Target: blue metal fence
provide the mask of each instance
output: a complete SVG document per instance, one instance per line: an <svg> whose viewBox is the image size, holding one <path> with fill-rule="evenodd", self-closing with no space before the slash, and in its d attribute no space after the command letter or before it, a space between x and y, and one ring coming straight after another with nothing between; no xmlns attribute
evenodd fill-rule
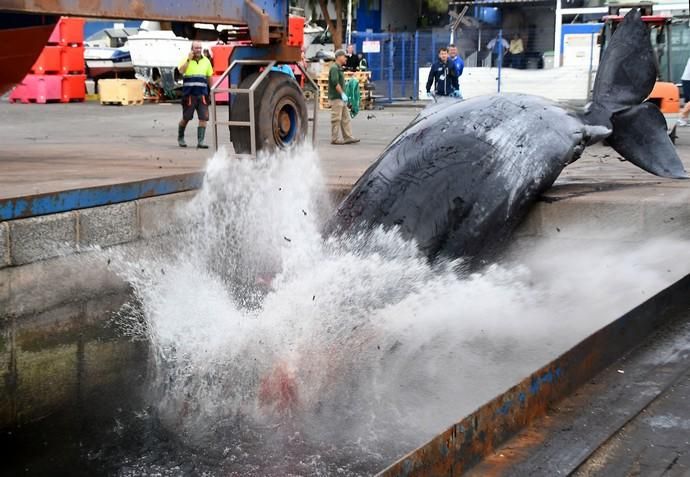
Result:
<svg viewBox="0 0 690 477"><path fill-rule="evenodd" d="M420 82L425 83L427 78L419 78L419 68L431 66L437 57L437 50L442 46L447 46L449 42L449 31L437 30L439 31L382 33L353 32L352 36L356 51L362 52L365 40L372 45L378 45L379 51L363 53L372 74L372 80L375 84L377 101L382 102L391 102L397 100L419 99L418 94ZM467 66L491 66L491 53L486 48L486 44L498 35L499 29L484 28L463 30L456 43L459 53L463 58Z"/></svg>

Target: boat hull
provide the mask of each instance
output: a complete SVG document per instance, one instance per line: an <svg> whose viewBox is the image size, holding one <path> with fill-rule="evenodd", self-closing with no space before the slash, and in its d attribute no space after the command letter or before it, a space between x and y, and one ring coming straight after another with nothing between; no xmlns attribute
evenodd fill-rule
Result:
<svg viewBox="0 0 690 477"><path fill-rule="evenodd" d="M4 94L27 75L43 49L55 27L55 23L51 24L40 25L17 28L0 28L0 95Z"/></svg>

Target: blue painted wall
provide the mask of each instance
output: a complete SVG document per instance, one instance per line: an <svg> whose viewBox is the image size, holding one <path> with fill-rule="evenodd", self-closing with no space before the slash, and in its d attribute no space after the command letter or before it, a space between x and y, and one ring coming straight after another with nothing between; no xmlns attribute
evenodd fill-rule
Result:
<svg viewBox="0 0 690 477"><path fill-rule="evenodd" d="M359 0L356 13L356 28L352 29L363 32L370 28L374 32L381 32L381 1L377 0L379 8L377 9L369 9L369 0Z"/></svg>

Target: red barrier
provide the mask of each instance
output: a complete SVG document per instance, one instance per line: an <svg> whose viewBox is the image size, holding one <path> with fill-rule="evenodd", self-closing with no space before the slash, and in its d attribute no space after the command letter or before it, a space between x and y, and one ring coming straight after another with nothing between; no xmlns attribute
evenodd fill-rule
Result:
<svg viewBox="0 0 690 477"><path fill-rule="evenodd" d="M219 93L215 95L215 99L217 104L227 104L229 100L229 93L225 92L226 93ZM219 88L228 88L228 78L226 77L221 84ZM211 85L215 84L221 75L216 75L212 77Z"/></svg>
<svg viewBox="0 0 690 477"><path fill-rule="evenodd" d="M44 48L36 62L31 69L31 73L36 74L81 74L85 72L84 51L84 46L57 46L51 45Z"/></svg>
<svg viewBox="0 0 690 477"><path fill-rule="evenodd" d="M84 46L62 46L61 49L61 72L64 74L83 74L85 71L84 50Z"/></svg>
<svg viewBox="0 0 690 477"><path fill-rule="evenodd" d="M295 16L290 15L288 23L288 33L287 46L299 46L301 47L304 43L304 30L305 20L303 17Z"/></svg>
<svg viewBox="0 0 690 477"><path fill-rule="evenodd" d="M85 99L86 89L85 81L87 76L83 75L64 75L62 78L62 87L61 102L82 101Z"/></svg>
<svg viewBox="0 0 690 477"><path fill-rule="evenodd" d="M49 43L52 44L64 46L74 44L83 44L84 38L84 28L85 20L81 18L62 17L59 21L49 39Z"/></svg>
<svg viewBox="0 0 690 477"><path fill-rule="evenodd" d="M211 51L213 58L213 69L215 75L222 75L229 66L229 58L232 53L234 46L230 45L215 45L211 47Z"/></svg>
<svg viewBox="0 0 690 477"><path fill-rule="evenodd" d="M43 104L49 101L62 101L62 75L34 75L30 74L25 77L20 85L13 90L9 97L10 102L20 102L25 103L34 102Z"/></svg>
<svg viewBox="0 0 690 477"><path fill-rule="evenodd" d="M49 102L63 102L82 101L85 99L86 89L85 83L86 75L36 75L30 74L25 77L21 84L17 85L8 98L12 102L30 103L32 102L42 104Z"/></svg>
<svg viewBox="0 0 690 477"><path fill-rule="evenodd" d="M61 72L62 68L62 62L61 53L62 47L58 46L46 46L43 50L31 69L31 73L38 74L56 74Z"/></svg>

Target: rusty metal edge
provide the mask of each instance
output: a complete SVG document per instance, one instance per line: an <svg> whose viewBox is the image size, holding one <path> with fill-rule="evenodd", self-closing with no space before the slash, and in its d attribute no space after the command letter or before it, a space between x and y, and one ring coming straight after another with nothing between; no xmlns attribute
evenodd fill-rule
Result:
<svg viewBox="0 0 690 477"><path fill-rule="evenodd" d="M690 274L593 334L519 383L490 401L419 448L411 452L379 473L379 477L446 476L456 476L469 469L536 419L544 416L550 407L567 396L621 356L642 342L662 325L673 317L673 311L690 305Z"/></svg>
<svg viewBox="0 0 690 477"><path fill-rule="evenodd" d="M199 22L241 25L247 25L247 8L243 0L231 1L227 0L210 2L196 1L158 0L122 2L115 2L108 0L94 0L87 2L80 0L44 0L40 2L28 0L0 0L0 12L8 12L43 15L60 15L99 18L175 21L191 23ZM263 10L272 26L281 27L286 26L290 3L267 0L255 0L249 3L258 2L258 8Z"/></svg>

